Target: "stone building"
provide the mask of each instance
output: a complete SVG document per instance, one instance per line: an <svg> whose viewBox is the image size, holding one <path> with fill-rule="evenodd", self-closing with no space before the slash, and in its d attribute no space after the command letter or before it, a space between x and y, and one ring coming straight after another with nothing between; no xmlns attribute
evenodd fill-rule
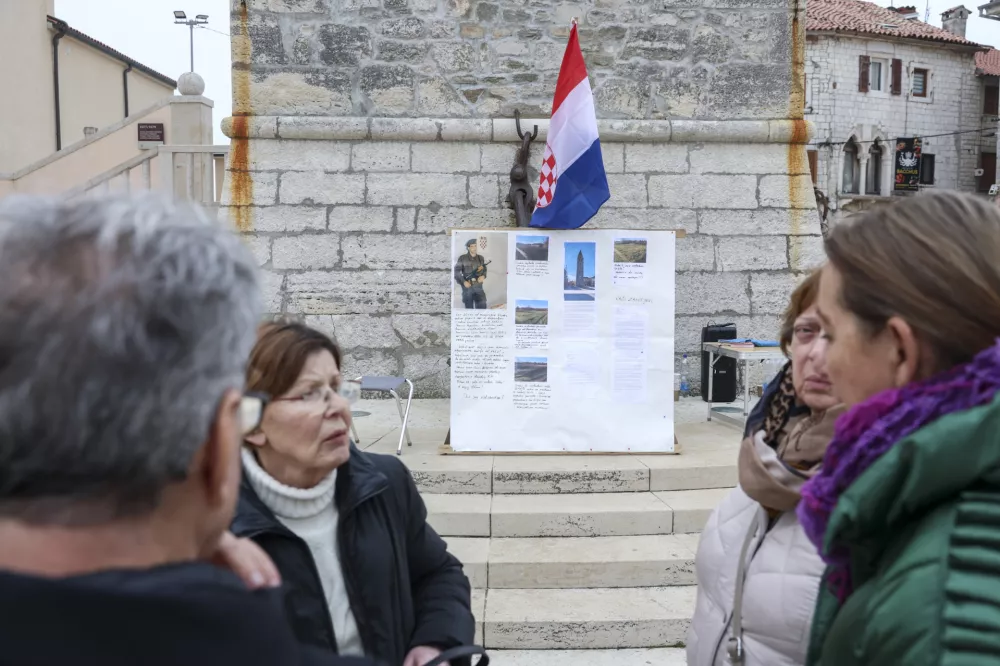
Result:
<svg viewBox="0 0 1000 666"><path fill-rule="evenodd" d="M518 109L540 131L531 156L535 183L560 63L572 18L579 18L581 43L594 90L602 146L612 197L588 227L685 230L677 245L676 354L698 351L700 328L709 322L736 321L740 335L774 337L789 293L801 273L822 261L822 246L805 148L810 129L803 119L804 9L796 0L330 0L233 0L234 116L223 125L233 140L227 183L228 216L247 237L265 273L269 311L299 315L333 333L347 352L346 372L402 374L416 381L420 396L443 396L449 391L449 227L512 227L514 218L505 200L518 139L512 115Z"/></svg>
<svg viewBox="0 0 1000 666"><path fill-rule="evenodd" d="M810 0L807 11L806 117L815 124L815 135L808 149L817 187L830 197L831 207L845 212L864 208L893 196L896 139L922 137L920 186L970 191L987 190L995 180L996 80L992 80L994 100L990 116L984 106L987 79L977 73L977 56L986 49L965 39L965 22L970 12L962 6L943 13L944 30L920 21L914 7L886 8L858 0Z"/></svg>
<svg viewBox="0 0 1000 666"><path fill-rule="evenodd" d="M1000 130L1000 51L993 49L983 52L978 52L975 59L976 73L982 83L983 100L981 125L985 128L989 126ZM1000 182L997 169L1000 141L1000 131L994 131L991 136L991 132L984 132L981 137L980 148L982 175L978 180L978 192L988 192L992 184Z"/></svg>
<svg viewBox="0 0 1000 666"><path fill-rule="evenodd" d="M0 178L17 172L63 149L84 141L94 134L173 95L177 82L74 28L55 16L55 0L19 0L0 3L0 87L5 91L0 129Z"/></svg>

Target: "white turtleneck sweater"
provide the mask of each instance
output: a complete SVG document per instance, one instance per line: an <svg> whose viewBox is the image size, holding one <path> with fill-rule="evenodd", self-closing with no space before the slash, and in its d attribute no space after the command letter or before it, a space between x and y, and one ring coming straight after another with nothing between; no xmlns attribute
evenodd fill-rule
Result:
<svg viewBox="0 0 1000 666"><path fill-rule="evenodd" d="M356 622L350 607L337 545L337 530L339 515L334 500L336 469L315 487L308 489L293 488L277 481L262 468L251 451L243 447L242 454L244 472L259 497L284 526L306 543L315 562L328 606L336 638L338 653L345 656L364 656L363 648Z"/></svg>

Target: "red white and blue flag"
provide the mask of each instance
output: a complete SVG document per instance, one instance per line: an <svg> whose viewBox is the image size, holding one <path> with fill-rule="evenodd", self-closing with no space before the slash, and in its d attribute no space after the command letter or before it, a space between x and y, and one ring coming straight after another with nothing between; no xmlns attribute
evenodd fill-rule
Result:
<svg viewBox="0 0 1000 666"><path fill-rule="evenodd" d="M611 196L603 164L593 97L578 37L577 27L574 22L562 62L553 102L553 107L542 165L536 206L529 226L553 229L571 229L583 226Z"/></svg>

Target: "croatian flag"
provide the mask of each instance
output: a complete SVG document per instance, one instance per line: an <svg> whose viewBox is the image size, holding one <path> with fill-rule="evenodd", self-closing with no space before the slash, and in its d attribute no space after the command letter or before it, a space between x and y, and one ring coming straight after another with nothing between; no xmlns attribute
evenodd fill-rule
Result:
<svg viewBox="0 0 1000 666"><path fill-rule="evenodd" d="M574 22L571 31L558 78L542 166L536 206L529 226L554 229L571 229L583 226L611 196L603 164L592 92L578 39L577 27Z"/></svg>

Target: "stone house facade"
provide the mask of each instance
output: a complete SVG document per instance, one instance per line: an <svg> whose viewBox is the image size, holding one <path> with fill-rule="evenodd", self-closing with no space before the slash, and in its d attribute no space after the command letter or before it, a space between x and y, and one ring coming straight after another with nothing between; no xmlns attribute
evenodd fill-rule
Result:
<svg viewBox="0 0 1000 666"><path fill-rule="evenodd" d="M269 312L298 316L332 333L346 350L346 373L404 375L416 382L419 396L446 396L449 390L450 282L448 229L459 227L511 227L515 221L505 198L518 141L512 112L521 110L523 127L540 126L531 154L533 183L543 152L551 101L572 17L579 20L581 42L594 91L602 147L612 198L588 227L685 230L677 246L675 353L698 357L700 328L710 322L736 322L741 336L775 337L788 295L804 272L822 262L823 250L805 147L811 128L803 119L804 8L785 0L232 0L234 116L223 123L233 140L223 211L252 245L265 276Z"/></svg>
<svg viewBox="0 0 1000 666"><path fill-rule="evenodd" d="M977 55L986 49L965 39L964 30L968 10L960 6L943 14L947 31L919 21L914 8L885 8L858 0L809 0L807 26L805 115L817 128L808 151L816 186L830 198L832 208L846 212L862 209L893 196L896 138L922 137L921 186L977 192L995 181L995 115L983 115L987 80L977 73Z"/></svg>
<svg viewBox="0 0 1000 666"><path fill-rule="evenodd" d="M991 127L1000 130L1000 51L993 49L983 52L978 52L975 59L976 73L982 83L983 100L981 124L984 128ZM981 136L980 144L981 166L983 174L979 179L978 192L988 192L991 185L1000 182L1000 170L996 169L1000 161L1000 131L994 131L992 137L990 132L984 132Z"/></svg>

